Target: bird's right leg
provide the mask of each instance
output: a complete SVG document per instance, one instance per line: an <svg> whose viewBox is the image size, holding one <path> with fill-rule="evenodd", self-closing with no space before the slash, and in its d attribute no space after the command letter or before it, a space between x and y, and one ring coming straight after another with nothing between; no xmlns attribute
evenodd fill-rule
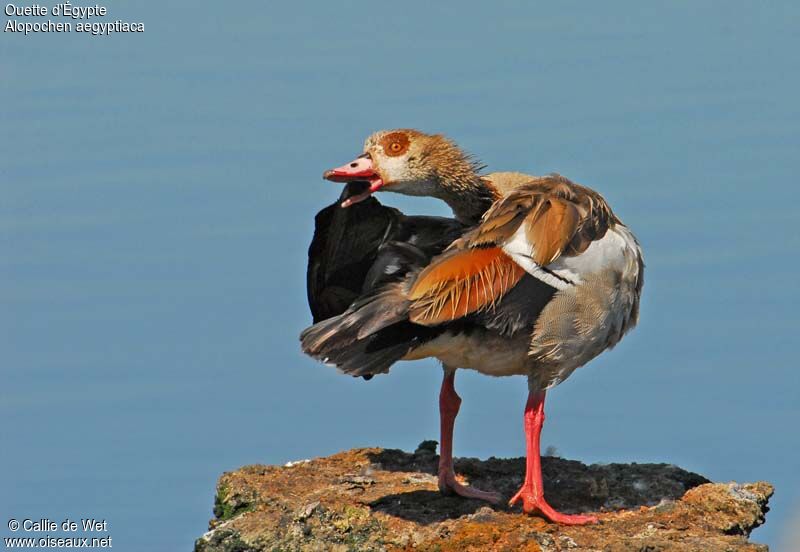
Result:
<svg viewBox="0 0 800 552"><path fill-rule="evenodd" d="M461 400L454 387L455 369L444 365L444 375L439 398L441 436L440 441L440 456L438 472L438 484L440 491L444 494L454 493L463 497L484 500L494 503L500 502L500 495L490 492L483 491L462 484L457 481L454 471L452 454L453 450L452 445L455 419L460 408Z"/></svg>
<svg viewBox="0 0 800 552"><path fill-rule="evenodd" d="M596 517L589 515L572 515L560 513L550 506L545 499L544 494L540 452L540 436L545 417L544 411L545 391L531 388L524 412L524 421L526 437L526 473L522 488L509 500L509 506L522 499L523 505L523 512L531 514L536 513L553 522L565 525L580 525L594 523L598 521Z"/></svg>

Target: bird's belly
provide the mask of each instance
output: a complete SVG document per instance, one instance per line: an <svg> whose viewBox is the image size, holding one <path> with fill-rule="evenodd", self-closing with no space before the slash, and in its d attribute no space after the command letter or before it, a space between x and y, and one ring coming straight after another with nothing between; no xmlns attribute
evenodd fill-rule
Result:
<svg viewBox="0 0 800 552"><path fill-rule="evenodd" d="M472 369L487 375L495 376L528 375L531 366L527 354L528 338L506 338L491 332L455 333L447 332L409 353L404 359L409 360L431 357L437 358L446 365L458 368Z"/></svg>

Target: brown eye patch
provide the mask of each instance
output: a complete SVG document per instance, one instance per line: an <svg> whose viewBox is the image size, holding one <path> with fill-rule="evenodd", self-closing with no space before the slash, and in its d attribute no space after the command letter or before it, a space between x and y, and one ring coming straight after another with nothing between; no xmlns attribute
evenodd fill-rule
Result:
<svg viewBox="0 0 800 552"><path fill-rule="evenodd" d="M403 155L408 150L410 143L408 136L404 133L400 132L396 132L385 135L380 141L380 144L383 148L385 154L392 157Z"/></svg>

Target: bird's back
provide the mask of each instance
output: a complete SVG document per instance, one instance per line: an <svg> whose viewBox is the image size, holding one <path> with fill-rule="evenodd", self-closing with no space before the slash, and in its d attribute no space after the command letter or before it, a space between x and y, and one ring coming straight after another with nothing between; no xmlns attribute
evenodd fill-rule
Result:
<svg viewBox="0 0 800 552"><path fill-rule="evenodd" d="M536 178L536 176L518 172L493 172L484 176L485 179L489 180L494 187L503 196Z"/></svg>

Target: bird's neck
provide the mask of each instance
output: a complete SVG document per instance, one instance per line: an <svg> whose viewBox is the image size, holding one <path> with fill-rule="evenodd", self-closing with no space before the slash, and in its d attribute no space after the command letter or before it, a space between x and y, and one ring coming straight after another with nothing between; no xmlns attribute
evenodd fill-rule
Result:
<svg viewBox="0 0 800 552"><path fill-rule="evenodd" d="M473 170L470 173L450 176L442 175L436 197L446 202L451 208L456 219L465 224L472 225L480 221L483 215L499 197L499 191L493 187L489 181L477 175Z"/></svg>
<svg viewBox="0 0 800 552"><path fill-rule="evenodd" d="M439 140L430 143L424 153L427 161L426 165L431 169L427 176L433 186L427 190L429 194L446 202L452 209L457 220L468 225L473 225L479 222L485 212L500 195L497 189L486 179L478 174L484 168L478 161L446 140Z"/></svg>

